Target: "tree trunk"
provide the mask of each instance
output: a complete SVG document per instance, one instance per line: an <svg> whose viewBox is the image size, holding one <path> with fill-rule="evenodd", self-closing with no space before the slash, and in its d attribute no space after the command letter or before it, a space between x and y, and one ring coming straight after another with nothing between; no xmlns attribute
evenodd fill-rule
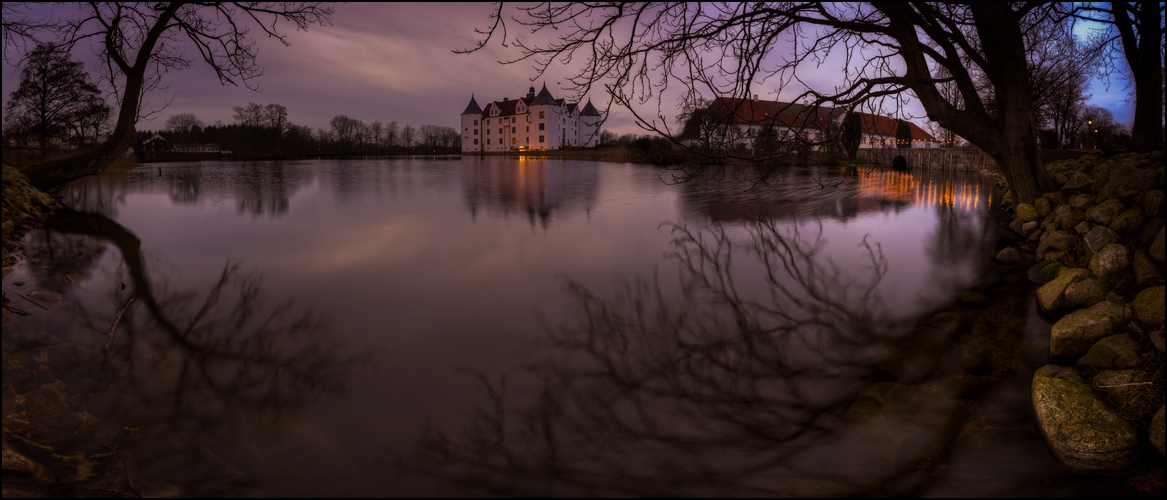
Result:
<svg viewBox="0 0 1167 500"><path fill-rule="evenodd" d="M994 120L1000 129L991 147L983 149L994 158L1005 175L1019 202L1031 203L1040 195L1055 188L1041 159L1032 95L1024 46L1016 15L1007 4L974 4L972 11L985 55L990 64L985 73L992 83L997 104L997 115Z"/></svg>
<svg viewBox="0 0 1167 500"><path fill-rule="evenodd" d="M1163 34L1160 24L1160 4L1156 2L1139 2L1138 12L1139 28L1137 47L1131 48L1123 47L1128 56L1134 52L1137 60L1129 61L1135 83L1136 102L1134 122L1132 128L1132 145L1134 150L1144 153L1164 149L1163 124L1163 80L1161 54L1161 42ZM1122 36L1124 44L1135 37ZM1116 11L1115 16L1121 15Z"/></svg>
<svg viewBox="0 0 1167 500"><path fill-rule="evenodd" d="M136 124L144 87L144 78L157 41L168 28L168 24L183 2L173 2L160 12L159 16L142 41L132 65L120 58L112 59L118 47L107 46L111 59L125 73L126 83L123 91L121 108L116 126L108 139L93 149L63 159L42 163L24 170L32 184L42 190L46 191L83 177L98 174L128 150L136 139ZM112 40L107 37L107 44Z"/></svg>

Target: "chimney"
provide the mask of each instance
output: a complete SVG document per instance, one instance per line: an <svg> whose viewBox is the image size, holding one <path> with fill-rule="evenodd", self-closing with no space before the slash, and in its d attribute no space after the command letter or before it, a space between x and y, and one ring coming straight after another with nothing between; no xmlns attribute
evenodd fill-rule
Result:
<svg viewBox="0 0 1167 500"><path fill-rule="evenodd" d="M753 100L756 101L760 100L759 99L759 94L754 94L753 96Z"/></svg>
<svg viewBox="0 0 1167 500"><path fill-rule="evenodd" d="M505 103L509 101L509 98L508 97L504 97L503 100L504 104Z"/></svg>

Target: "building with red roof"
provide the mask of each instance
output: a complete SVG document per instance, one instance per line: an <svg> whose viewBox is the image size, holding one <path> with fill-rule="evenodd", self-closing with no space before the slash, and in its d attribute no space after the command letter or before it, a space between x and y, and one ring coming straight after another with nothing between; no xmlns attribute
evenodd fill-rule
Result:
<svg viewBox="0 0 1167 500"><path fill-rule="evenodd" d="M726 143L733 145L743 144L750 148L764 129L772 127L779 143L789 143L802 142L812 144L825 140L830 131L839 131L847 110L825 107L775 101L763 101L755 99L743 99L723 97L716 98L707 109L712 120L725 124L720 130L727 134ZM898 144L896 131L900 120L877 114L854 112L860 116L862 135L859 148L905 147L941 147L941 142L914 123L906 121L911 133L911 145ZM697 131L686 128L685 132L690 140Z"/></svg>

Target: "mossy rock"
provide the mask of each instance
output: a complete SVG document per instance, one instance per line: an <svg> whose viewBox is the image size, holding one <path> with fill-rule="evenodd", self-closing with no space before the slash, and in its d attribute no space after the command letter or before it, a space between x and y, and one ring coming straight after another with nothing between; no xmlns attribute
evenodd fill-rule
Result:
<svg viewBox="0 0 1167 500"><path fill-rule="evenodd" d="M1164 308L1164 293L1165 287L1161 285L1142 290L1136 297L1133 303L1133 306L1136 317L1143 323L1152 328L1158 328L1163 326L1165 317Z"/></svg>
<svg viewBox="0 0 1167 500"><path fill-rule="evenodd" d="M1075 360L1086 354L1096 342L1115 333L1116 327L1124 321L1127 311L1123 306L1107 301L1103 301L1089 308L1075 311L1063 317L1052 326L1050 336L1050 356L1054 359L1070 359Z"/></svg>
<svg viewBox="0 0 1167 500"><path fill-rule="evenodd" d="M1033 205L1025 203L1019 203L1016 208L1015 211L1017 218L1025 222L1034 221L1038 220L1039 216L1039 212Z"/></svg>
<svg viewBox="0 0 1167 500"><path fill-rule="evenodd" d="M1133 427L1097 397L1092 389L1071 368L1047 365L1036 372L1031 383L1031 396L1037 425L1053 453L1061 463L1074 472L1090 474L1120 474L1130 471L1139 463L1139 438Z"/></svg>

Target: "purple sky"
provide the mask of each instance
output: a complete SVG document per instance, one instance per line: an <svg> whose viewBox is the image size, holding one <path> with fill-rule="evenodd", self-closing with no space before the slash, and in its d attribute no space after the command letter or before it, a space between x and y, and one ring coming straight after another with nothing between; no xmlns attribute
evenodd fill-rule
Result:
<svg viewBox="0 0 1167 500"><path fill-rule="evenodd" d="M201 62L184 71L167 74L168 89L155 92L149 99L154 106L172 98L170 106L155 117L139 125L139 129L159 129L168 115L192 111L209 125L217 120L231 123L232 107L254 102L286 105L291 122L315 128L327 128L329 118L341 114L369 122L376 120L419 126L425 124L455 126L472 92L480 104L505 97L515 98L524 94L535 72L530 63L499 65L497 60L515 58L518 49L501 47L494 43L480 52L468 55L452 54L453 49L471 47L477 39L473 28L486 26L491 4L367 4L337 4L332 26L297 32L284 25L291 47L285 47L271 39L259 39L260 64L264 66L264 75L254 81L262 89L258 93L242 87L220 86L212 71ZM1133 120L1133 107L1126 102L1125 80L1115 78L1107 91L1102 81L1093 83L1091 103L1110 109L1121 124ZM615 109L604 127L620 133L639 132L628 112ZM553 65L544 78L535 83L537 90L545 81L552 94L563 95L557 88L569 71L561 65ZM829 87L840 69L824 67L816 71L803 72L803 80ZM3 75L3 101L19 83L16 70L6 65ZM95 60L89 47L77 47L73 56L88 63ZM588 95L599 108L608 102L601 90L595 89ZM660 111L669 118L677 114L677 106L667 98ZM60 16L72 14L74 5L53 6ZM914 103L907 106L912 116L923 117L922 107ZM512 29L511 34L530 35Z"/></svg>

